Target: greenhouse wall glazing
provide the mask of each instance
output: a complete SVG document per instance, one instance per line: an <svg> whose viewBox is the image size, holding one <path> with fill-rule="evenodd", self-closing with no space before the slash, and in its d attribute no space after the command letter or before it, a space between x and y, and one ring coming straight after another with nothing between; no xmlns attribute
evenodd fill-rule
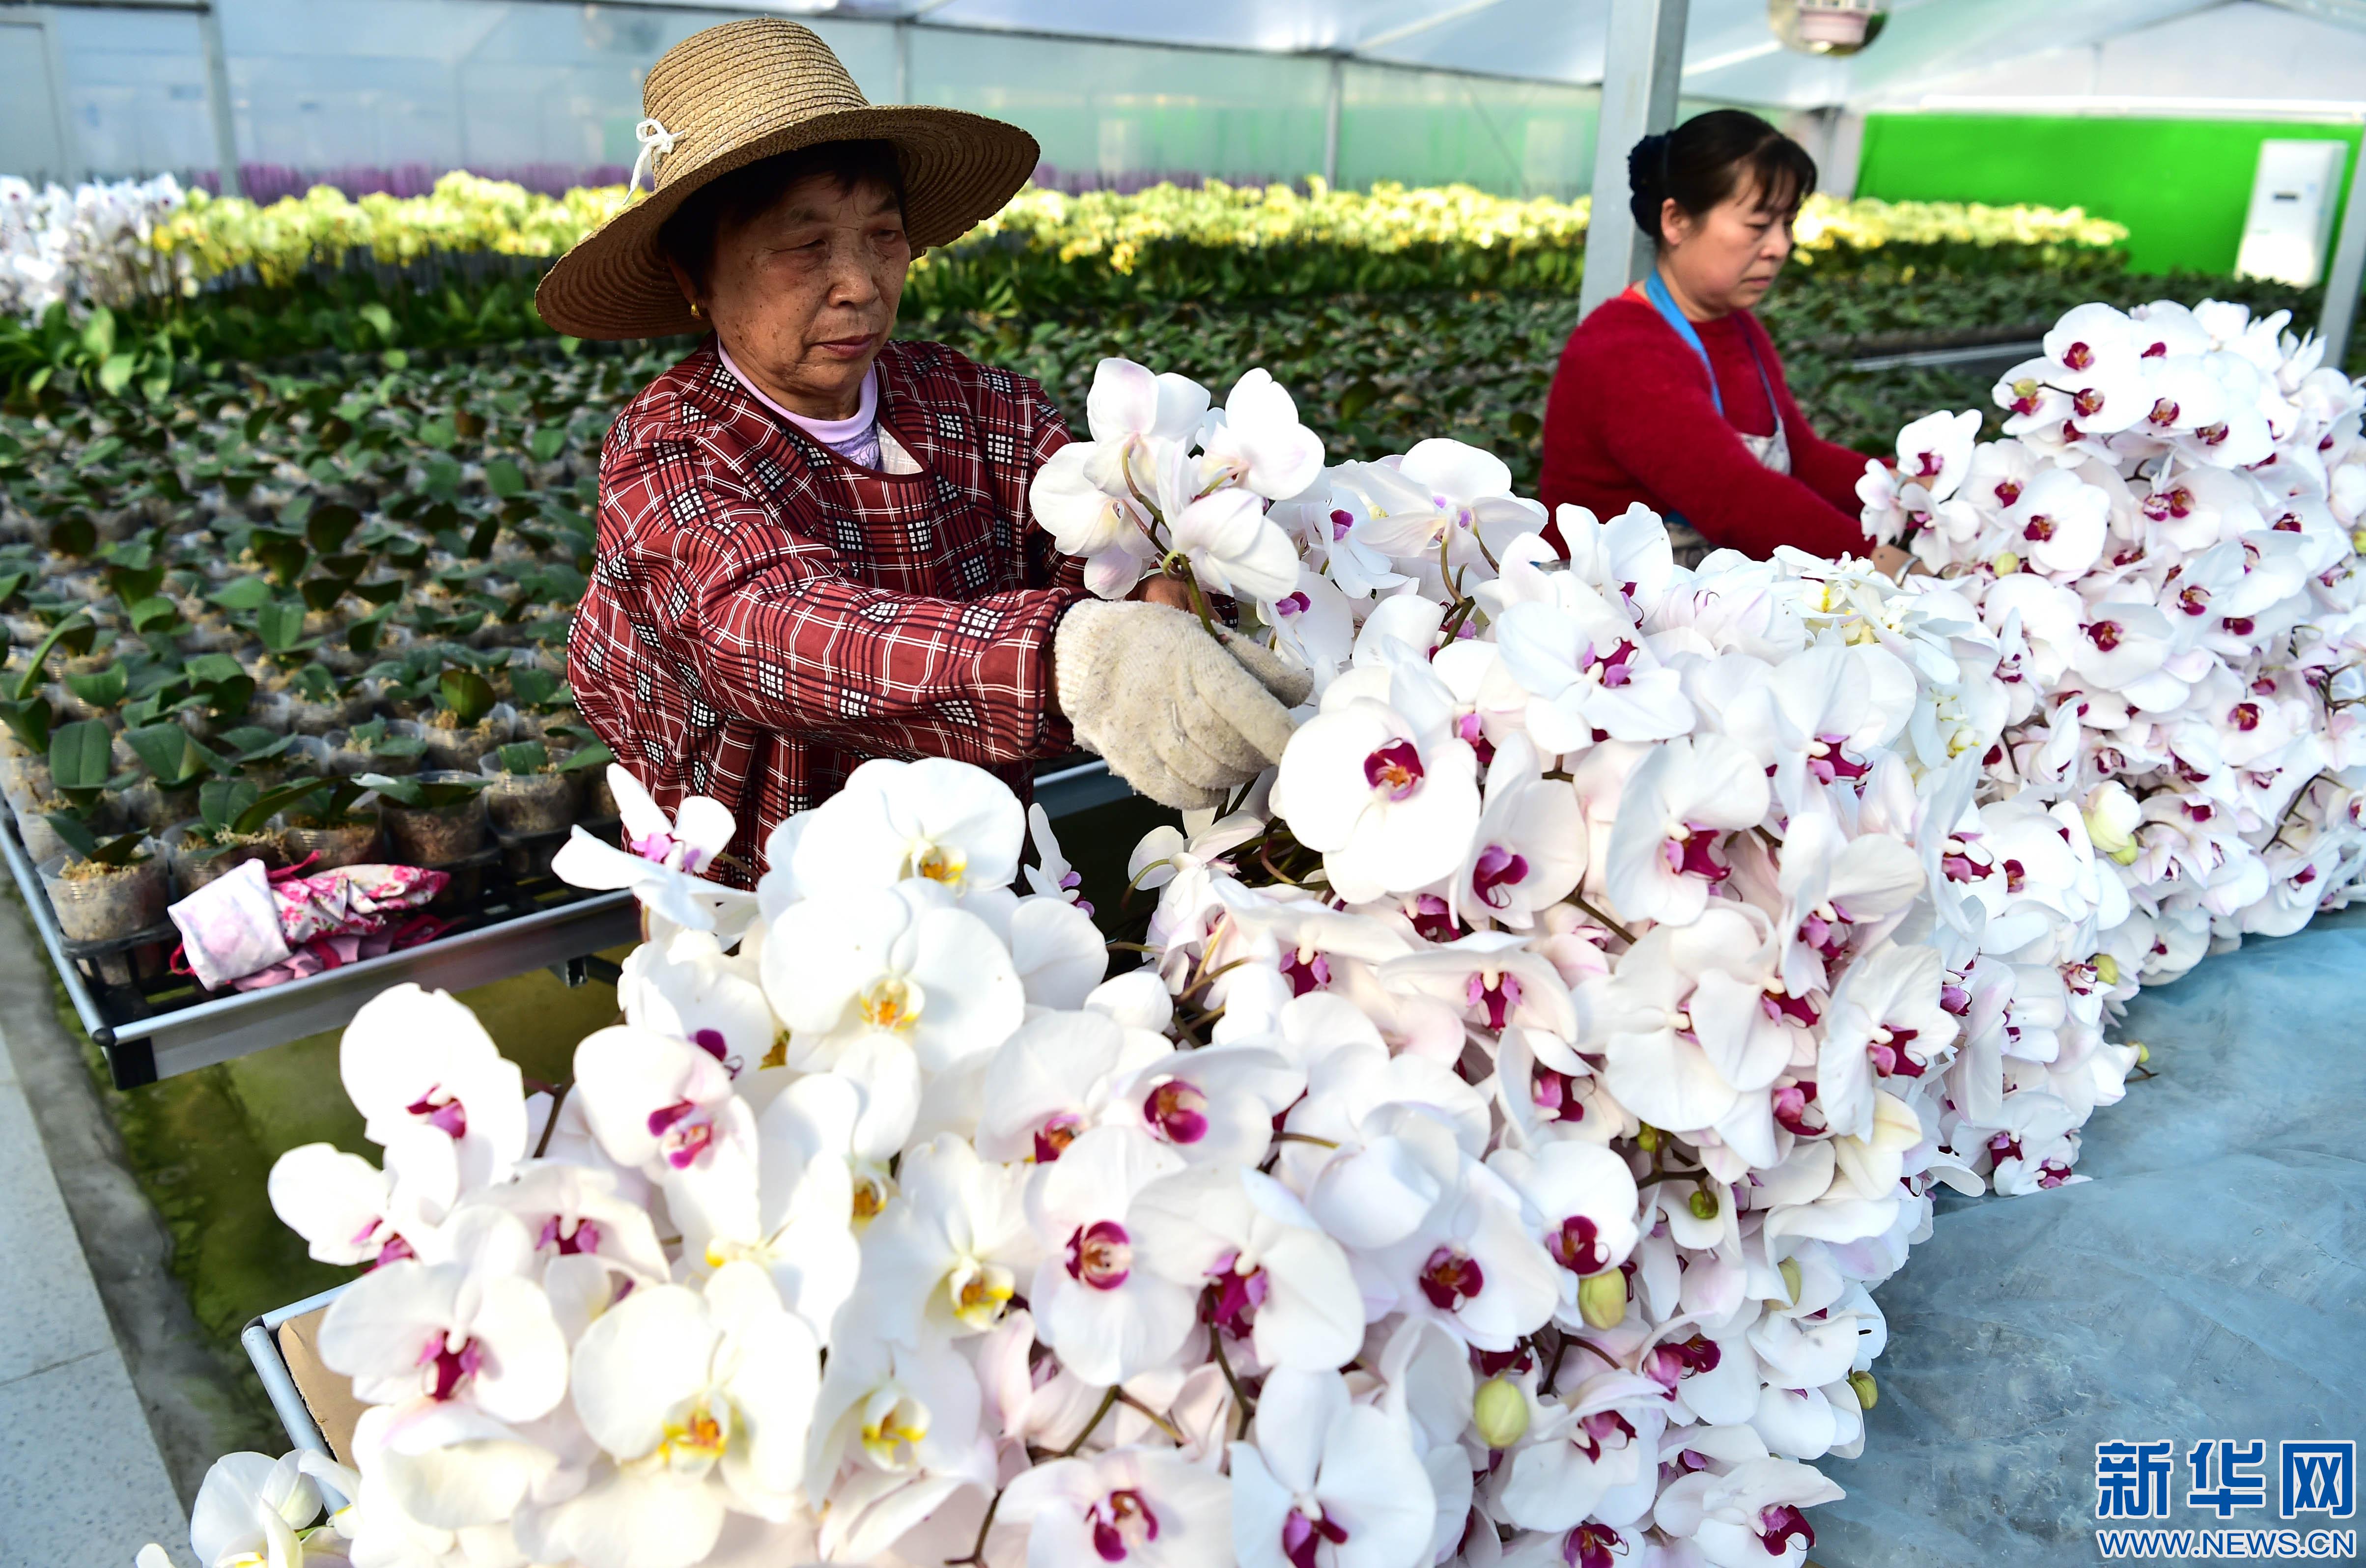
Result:
<svg viewBox="0 0 2366 1568"><path fill-rule="evenodd" d="M808 18L874 101L920 100L988 112L1025 126L1042 142L1046 178L1072 186L1135 186L1168 175L1299 180L1326 168L1334 73L1339 77L1335 174L1341 184L1467 182L1498 194L1572 197L1589 189L1599 93L1590 88L1296 55L1199 50L832 18ZM681 38L742 12L727 8L554 4L542 0L218 0L214 6L231 133L250 194L276 197L321 175L350 186L409 189L454 166L516 177L541 187L619 178L633 159L642 76ZM169 4L133 9L61 5L12 7L0 24L0 90L22 109L0 124L0 172L62 179L173 172L213 180L220 157L203 14Z"/></svg>

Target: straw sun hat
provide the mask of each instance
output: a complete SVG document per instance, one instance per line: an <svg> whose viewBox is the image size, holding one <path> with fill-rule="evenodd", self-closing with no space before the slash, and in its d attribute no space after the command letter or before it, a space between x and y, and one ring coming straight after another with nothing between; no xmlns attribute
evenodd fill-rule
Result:
<svg viewBox="0 0 2366 1568"><path fill-rule="evenodd" d="M877 139L894 145L905 187L904 220L914 252L952 242L1001 208L1030 176L1040 156L1035 139L1015 126L964 111L925 106L872 107L828 45L805 26L773 17L737 21L700 31L666 51L646 79L636 177L648 169L654 186L566 253L538 286L535 303L544 320L558 333L595 339L640 338L701 331L664 262L658 240L660 228L693 192L717 177L761 159L828 141Z"/></svg>

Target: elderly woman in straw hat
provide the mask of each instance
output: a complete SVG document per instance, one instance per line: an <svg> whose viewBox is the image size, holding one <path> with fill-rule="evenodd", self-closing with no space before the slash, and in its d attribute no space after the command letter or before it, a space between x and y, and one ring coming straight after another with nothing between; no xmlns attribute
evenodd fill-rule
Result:
<svg viewBox="0 0 2366 1568"><path fill-rule="evenodd" d="M653 186L553 267L536 302L555 330L592 339L707 333L696 349L638 393L614 423L601 458L597 562L571 636L570 674L582 715L662 807L695 793L719 798L738 819L727 874L752 878L772 826L833 794L864 759L944 756L990 768L1025 795L1031 761L1087 745L1139 789L1172 806L1211 806L1277 757L1303 688L1254 645L1211 642L1156 579L1137 601L1107 604L1084 594L1080 562L1059 556L1028 509L1031 476L1070 436L1040 385L932 344L890 339L912 256L952 241L999 209L1032 172L1038 146L1019 128L945 107L871 106L817 36L789 21L752 18L702 31L665 53L647 78L641 165Z"/></svg>

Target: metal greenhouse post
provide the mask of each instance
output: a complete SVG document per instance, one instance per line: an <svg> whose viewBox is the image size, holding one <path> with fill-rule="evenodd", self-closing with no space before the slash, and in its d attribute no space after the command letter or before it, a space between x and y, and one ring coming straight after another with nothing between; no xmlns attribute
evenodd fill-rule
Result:
<svg viewBox="0 0 2366 1568"><path fill-rule="evenodd" d="M2366 141L2361 141L2359 153L2354 157L2349 187L2344 203L2338 243L2327 283L2318 332L2326 343L2327 363L2338 367L2343 362L2355 318L2361 285L2361 274L2366 274Z"/></svg>
<svg viewBox="0 0 2366 1568"><path fill-rule="evenodd" d="M206 93L214 141L220 196L236 197L243 194L236 141L234 107L218 6L208 4L198 8L197 22L207 76Z"/></svg>
<svg viewBox="0 0 2366 1568"><path fill-rule="evenodd" d="M1627 154L1638 139L1673 125L1675 114L1686 23L1687 0L1612 0L1602 84L1592 211L1581 298L1582 313L1586 313L1640 276L1650 262L1649 242L1637 229L1627 205Z"/></svg>

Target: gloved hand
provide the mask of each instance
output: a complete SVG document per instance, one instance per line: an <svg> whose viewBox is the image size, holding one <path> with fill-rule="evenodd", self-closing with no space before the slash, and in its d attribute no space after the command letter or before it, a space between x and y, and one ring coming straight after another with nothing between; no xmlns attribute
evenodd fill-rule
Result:
<svg viewBox="0 0 2366 1568"><path fill-rule="evenodd" d="M1059 623L1053 648L1058 700L1081 745L1103 757L1116 775L1161 804L1186 809L1214 807L1279 758L1293 729L1287 709L1306 698L1312 677L1290 670L1268 649L1230 633L1220 646L1189 614L1149 603L1085 600L1070 607Z"/></svg>

